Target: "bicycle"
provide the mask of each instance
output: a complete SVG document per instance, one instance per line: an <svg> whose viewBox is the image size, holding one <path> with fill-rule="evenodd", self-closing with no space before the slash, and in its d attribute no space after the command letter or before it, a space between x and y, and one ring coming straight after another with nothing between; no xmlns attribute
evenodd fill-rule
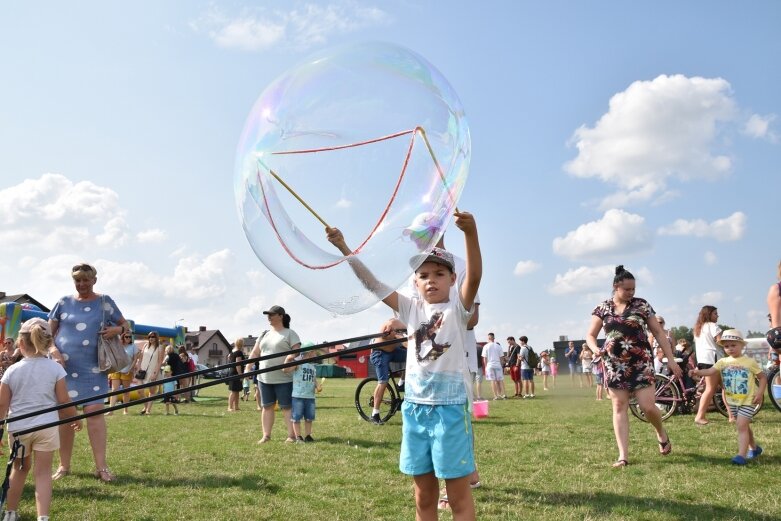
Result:
<svg viewBox="0 0 781 521"><path fill-rule="evenodd" d="M655 373L655 404L662 414L662 421L664 421L680 410L681 413L690 413L696 408L700 397L705 388L705 381L703 377L694 386L687 386L684 378L686 374L679 377L671 377L661 373ZM725 417L729 417L729 412L723 398L720 384L714 393L712 401L717 411ZM636 401L632 399L629 406L633 415L642 421L648 422ZM679 359L675 359L683 369L686 365L686 361ZM755 413L759 411L762 405L756 405Z"/></svg>
<svg viewBox="0 0 781 521"><path fill-rule="evenodd" d="M766 372L768 383L767 387L769 400L780 413L781 411L781 371L779 367L779 358L777 357L773 360L771 360L771 365Z"/></svg>
<svg viewBox="0 0 781 521"><path fill-rule="evenodd" d="M383 422L387 422L402 406L404 389L398 385L398 377L405 371L399 370L396 371L391 371L387 387L383 396L382 402L378 408L380 411L380 417ZM355 392L355 406L361 418L367 421L371 421L372 411L374 407L374 393L377 383L377 377L367 377L360 382Z"/></svg>

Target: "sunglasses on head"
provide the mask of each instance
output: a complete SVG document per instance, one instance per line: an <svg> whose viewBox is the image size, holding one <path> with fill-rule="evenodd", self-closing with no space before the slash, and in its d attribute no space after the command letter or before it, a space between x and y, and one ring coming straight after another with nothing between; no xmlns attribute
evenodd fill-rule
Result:
<svg viewBox="0 0 781 521"><path fill-rule="evenodd" d="M74 272L81 271L92 271L93 269L91 265L85 263L83 264L79 264L72 267L72 271Z"/></svg>

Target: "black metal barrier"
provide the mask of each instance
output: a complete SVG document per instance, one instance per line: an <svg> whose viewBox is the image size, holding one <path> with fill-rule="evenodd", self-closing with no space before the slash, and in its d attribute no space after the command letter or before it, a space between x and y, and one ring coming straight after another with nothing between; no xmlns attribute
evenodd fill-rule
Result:
<svg viewBox="0 0 781 521"><path fill-rule="evenodd" d="M175 395L256 375L348 354L398 344L400 339L394 338L389 340L298 360L293 361L254 371L246 371L240 374L232 375L169 392L147 397L81 414L15 432L15 436L19 436L120 409ZM207 372L249 365L254 363L292 354L297 354L342 344L384 337L384 332L328 342L294 350L253 358L180 375L94 396L61 404L37 411L13 417L0 421L0 441L2 437L5 424L46 413L81 404L145 388L158 386L164 383L203 374ZM10 452L5 479L0 490L0 511L5 502L10 481L10 475L13 464L22 445L16 440ZM407 330L396 330L405 334ZM20 457L24 459L24 454Z"/></svg>
<svg viewBox="0 0 781 521"><path fill-rule="evenodd" d="M342 350L332 353L327 353L301 360L281 364L268 368L245 372L190 386L167 393L162 393L121 404L66 418L54 422L15 432L15 435L19 436L47 428L64 424L85 418L144 403L172 395L176 395L219 384L264 373L344 355L350 354L399 343L399 339L395 338L386 341ZM337 345L378 338L385 336L382 332L358 337L327 342L303 348L243 360L206 369L178 375L131 387L61 404L22 415L11 417L0 422L0 427L8 423L73 406L125 393L130 391L153 387L169 382L204 374L208 372L250 365L258 362L290 355L331 347ZM0 439L2 439L2 430L0 429ZM405 330L397 330L405 333Z"/></svg>

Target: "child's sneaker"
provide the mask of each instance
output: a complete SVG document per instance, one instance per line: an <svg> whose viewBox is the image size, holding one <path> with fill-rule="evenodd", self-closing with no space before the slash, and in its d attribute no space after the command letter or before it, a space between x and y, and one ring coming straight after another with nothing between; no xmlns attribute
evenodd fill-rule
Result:
<svg viewBox="0 0 781 521"><path fill-rule="evenodd" d="M763 450L761 446L757 445L754 449L749 449L747 457L747 459L751 459L755 458L759 456L763 453Z"/></svg>
<svg viewBox="0 0 781 521"><path fill-rule="evenodd" d="M378 414L373 414L371 417L371 422L376 425L384 425L384 423L380 417L380 415Z"/></svg>
<svg viewBox="0 0 781 521"><path fill-rule="evenodd" d="M303 441L307 443L310 443L315 441L313 437L311 435L307 435L304 439Z"/></svg>
<svg viewBox="0 0 781 521"><path fill-rule="evenodd" d="M304 441L305 441L303 437L299 435L299 436L296 437L296 443L304 443Z"/></svg>
<svg viewBox="0 0 781 521"><path fill-rule="evenodd" d="M736 456L732 458L731 462L735 465L745 465L748 463L747 459L740 455L736 455Z"/></svg>
<svg viewBox="0 0 781 521"><path fill-rule="evenodd" d="M20 517L16 511L5 511L3 516L2 521L19 521Z"/></svg>

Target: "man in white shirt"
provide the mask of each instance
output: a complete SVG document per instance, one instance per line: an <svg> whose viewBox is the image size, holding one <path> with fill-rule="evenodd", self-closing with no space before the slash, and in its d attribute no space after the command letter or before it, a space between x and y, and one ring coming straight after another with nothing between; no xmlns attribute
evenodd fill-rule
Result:
<svg viewBox="0 0 781 521"><path fill-rule="evenodd" d="M486 379L491 382L492 389L494 396L494 400L506 399L504 387L504 377L502 359L504 355L501 346L494 341L494 333L488 333L488 341L483 348L483 353L484 365L486 373Z"/></svg>

